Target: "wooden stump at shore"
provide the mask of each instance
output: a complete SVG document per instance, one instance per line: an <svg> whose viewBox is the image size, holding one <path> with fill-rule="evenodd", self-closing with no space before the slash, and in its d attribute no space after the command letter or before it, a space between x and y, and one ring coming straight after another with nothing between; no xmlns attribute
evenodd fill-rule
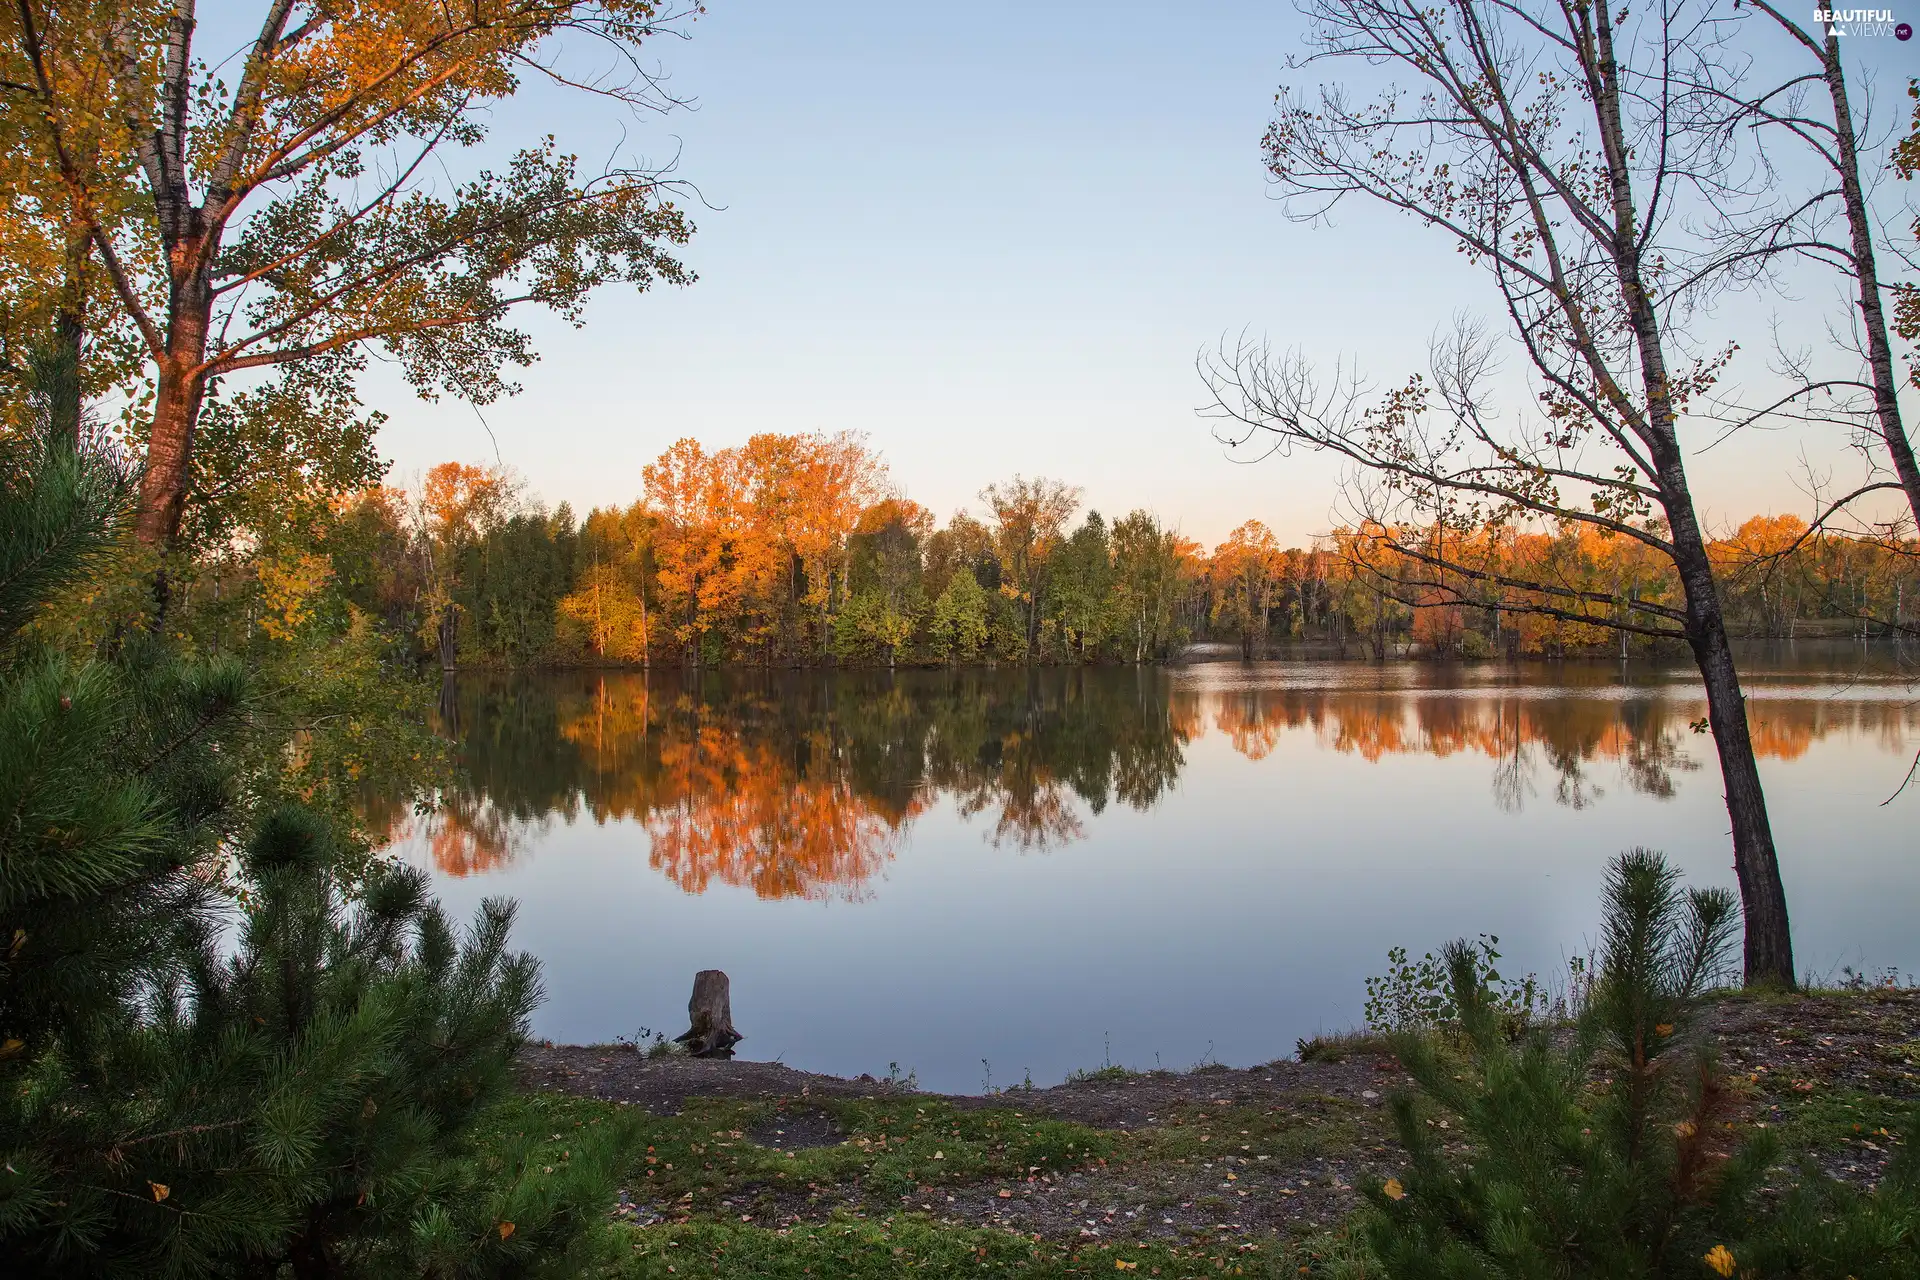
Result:
<svg viewBox="0 0 1920 1280"><path fill-rule="evenodd" d="M689 1007L690 1029L676 1038L676 1042L685 1045L689 1056L700 1058L732 1058L734 1045L744 1038L733 1026L730 1010L730 983L726 974L719 970L704 970L696 973Z"/></svg>

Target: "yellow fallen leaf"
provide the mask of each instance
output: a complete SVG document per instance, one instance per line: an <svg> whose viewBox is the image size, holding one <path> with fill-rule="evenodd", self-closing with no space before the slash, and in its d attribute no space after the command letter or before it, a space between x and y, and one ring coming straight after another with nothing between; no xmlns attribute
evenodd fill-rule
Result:
<svg viewBox="0 0 1920 1280"><path fill-rule="evenodd" d="M1677 1136L1683 1139L1693 1136L1697 1128L1692 1120L1683 1120L1674 1125L1674 1131Z"/></svg>
<svg viewBox="0 0 1920 1280"><path fill-rule="evenodd" d="M1655 1031L1657 1036L1666 1037L1672 1034L1674 1029L1673 1024L1668 1023L1656 1024Z"/></svg>
<svg viewBox="0 0 1920 1280"><path fill-rule="evenodd" d="M513 1234L516 1228L514 1223L510 1221L501 1221L497 1227L498 1234L500 1239L504 1240Z"/></svg>
<svg viewBox="0 0 1920 1280"><path fill-rule="evenodd" d="M1731 1277L1734 1273L1736 1265L1734 1255L1722 1244L1718 1244L1703 1256L1703 1261L1721 1277Z"/></svg>
<svg viewBox="0 0 1920 1280"><path fill-rule="evenodd" d="M166 1200L170 1194L170 1187L166 1184L150 1181L150 1187L155 1201L160 1202Z"/></svg>
<svg viewBox="0 0 1920 1280"><path fill-rule="evenodd" d="M24 1048L24 1042L17 1038L8 1038L0 1047L0 1059L9 1058L18 1054Z"/></svg>
<svg viewBox="0 0 1920 1280"><path fill-rule="evenodd" d="M1406 1193L1404 1187L1397 1178L1390 1178L1384 1184L1382 1190L1389 1198L1397 1201L1403 1198Z"/></svg>

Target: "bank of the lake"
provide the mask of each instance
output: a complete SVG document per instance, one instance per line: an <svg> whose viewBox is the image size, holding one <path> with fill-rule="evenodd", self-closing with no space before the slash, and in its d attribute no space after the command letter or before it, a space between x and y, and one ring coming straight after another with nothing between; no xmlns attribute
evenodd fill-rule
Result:
<svg viewBox="0 0 1920 1280"><path fill-rule="evenodd" d="M1388 1096L1411 1083L1390 1055L1363 1041L1312 1047L1307 1057L1242 1069L1211 1067L1184 1074L1097 1068L1061 1085L970 1096L920 1092L906 1082L807 1074L776 1064L651 1057L626 1046L530 1046L521 1057L526 1104L564 1150L566 1130L623 1112L640 1118L628 1173L605 1226L604 1274L639 1277L978 1275L1060 1276L1132 1269L1168 1277L1231 1274L1284 1277L1322 1273L1353 1251L1344 1230L1364 1179L1392 1177L1403 1157L1384 1107ZM1734 1124L1771 1126L1784 1138L1780 1177L1804 1154L1838 1179L1871 1187L1920 1119L1920 990L1875 989L1788 996L1722 995L1702 1023L1738 1094Z"/></svg>

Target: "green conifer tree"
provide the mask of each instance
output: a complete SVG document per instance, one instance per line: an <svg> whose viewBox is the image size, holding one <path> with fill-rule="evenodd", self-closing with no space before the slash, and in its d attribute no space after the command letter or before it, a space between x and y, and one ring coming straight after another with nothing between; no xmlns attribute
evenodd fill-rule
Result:
<svg viewBox="0 0 1920 1280"><path fill-rule="evenodd" d="M1420 1092L1393 1099L1393 1119L1410 1161L1400 1176L1370 1185L1362 1232L1385 1280L1653 1280L1742 1276L1781 1280L1876 1280L1915 1273L1920 1261L1920 1187L1909 1152L1873 1194L1842 1187L1809 1167L1781 1201L1760 1194L1780 1151L1771 1131L1740 1125L1735 1095L1716 1065L1695 1018L1699 997L1720 976L1737 927L1737 903L1726 890L1681 890L1677 874L1660 855L1637 849L1618 858L1609 872L1603 909L1603 958L1591 996L1571 1027L1519 1026L1489 989L1473 947L1461 940L1443 950L1459 1036L1401 1032L1395 1048Z"/></svg>
<svg viewBox="0 0 1920 1280"><path fill-rule="evenodd" d="M166 1184L165 1209L178 1217L164 1232L128 1223L163 1269L178 1276L286 1267L294 1277L513 1275L560 1255L609 1204L625 1131L582 1132L551 1165L535 1161L540 1134L510 1131L511 1062L540 994L536 962L507 948L513 905L490 900L462 938L429 895L427 878L418 870L379 864L357 885L342 879L343 855L328 825L306 810L284 808L267 817L241 857L248 894L238 944L228 956L207 937L175 1005L181 1012L156 1026L153 1084L179 1138L146 1170L127 1170L131 1190Z"/></svg>
<svg viewBox="0 0 1920 1280"><path fill-rule="evenodd" d="M0 442L0 808L0 1052L0 1271L11 1276L481 1276L525 1274L555 1262L607 1205L626 1133L612 1123L582 1132L556 1156L518 1116L509 1071L540 989L533 959L507 950L512 907L491 901L463 937L437 908L419 871L378 864L360 879L328 824L303 809L280 809L256 824L246 818L255 783L236 762L247 700L244 673L232 662L185 662L152 638L124 636L109 657L63 655L36 642L28 625L51 597L80 583L112 552L130 503L129 469L49 435ZM256 834L237 848L234 831L250 824Z"/></svg>
<svg viewBox="0 0 1920 1280"><path fill-rule="evenodd" d="M133 488L128 469L52 430L12 436L0 452L0 804L11 819L0 826L0 1198L0 1252L78 1275L108 1216L89 1187L91 1171L146 1121L130 1029L160 1000L210 924L219 901L205 871L225 830L230 753L220 750L237 725L244 684L237 665L173 663L146 637L125 637L112 661L74 657L40 644L28 627L49 599L80 584L112 555Z"/></svg>

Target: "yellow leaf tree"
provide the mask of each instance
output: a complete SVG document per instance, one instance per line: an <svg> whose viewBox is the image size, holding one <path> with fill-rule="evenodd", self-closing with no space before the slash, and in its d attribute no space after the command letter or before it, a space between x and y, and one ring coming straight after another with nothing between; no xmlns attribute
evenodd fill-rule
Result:
<svg viewBox="0 0 1920 1280"><path fill-rule="evenodd" d="M254 35L231 62L199 56L197 0L64 5L22 0L6 16L8 127L31 130L20 147L51 159L64 207L41 217L83 231L115 304L97 323L136 341L153 382L137 533L148 546L169 547L181 529L202 405L220 377L255 368L298 372L311 361L357 364L379 343L424 395L443 389L480 402L514 390L504 371L534 358L527 335L508 323L514 309L533 304L578 323L585 298L598 286L690 279L668 248L685 242L691 230L651 169L638 162L586 175L553 138L455 178L452 167L486 141L489 115L531 79L630 108L660 110L673 104L640 61L641 42L691 15L652 0L478 0L453 7L419 0L340 5L310 0L255 0Z"/></svg>

